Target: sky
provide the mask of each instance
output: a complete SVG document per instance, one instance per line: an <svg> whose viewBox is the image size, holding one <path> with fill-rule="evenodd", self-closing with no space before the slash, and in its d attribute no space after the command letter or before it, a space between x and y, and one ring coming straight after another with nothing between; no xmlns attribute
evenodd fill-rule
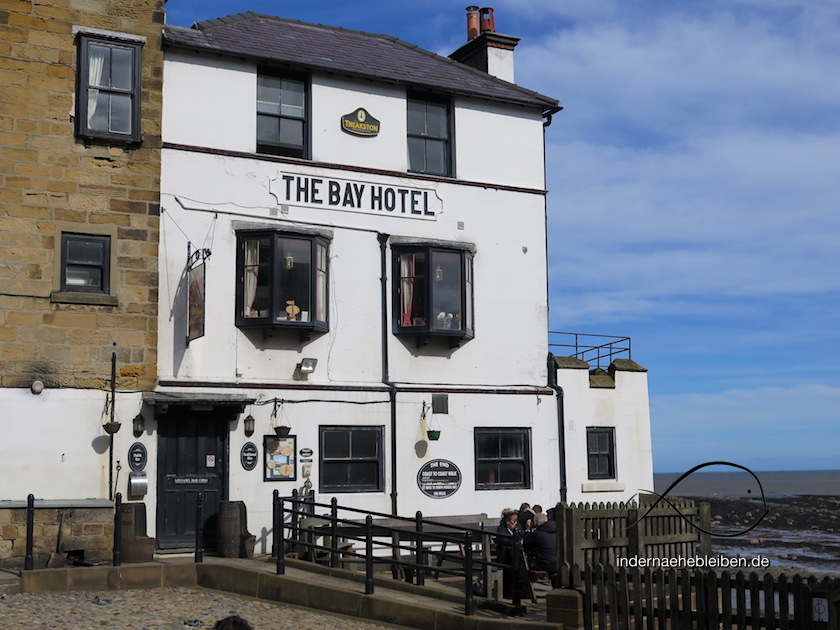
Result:
<svg viewBox="0 0 840 630"><path fill-rule="evenodd" d="M840 54L840 3L832 0L494 0L496 31L522 38L515 53L516 83L559 100L563 106L546 133L549 228L550 330L632 337L633 359L648 370L655 472L681 472L707 461L729 461L758 470L840 469ZM446 56L466 41L466 2L449 0L341 2L330 0L313 3L261 0L168 0L167 22L181 26L246 10L393 36Z"/></svg>

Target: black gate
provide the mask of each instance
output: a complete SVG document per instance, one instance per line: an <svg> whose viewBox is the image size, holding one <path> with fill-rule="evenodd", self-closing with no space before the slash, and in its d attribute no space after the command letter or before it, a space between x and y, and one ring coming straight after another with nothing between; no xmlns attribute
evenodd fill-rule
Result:
<svg viewBox="0 0 840 630"><path fill-rule="evenodd" d="M216 547L216 523L220 500L227 500L227 449L228 423L234 417L229 409L200 411L185 405L173 406L159 424L157 538L159 548L164 549L195 547L195 521L197 496L200 491L204 496L204 548Z"/></svg>

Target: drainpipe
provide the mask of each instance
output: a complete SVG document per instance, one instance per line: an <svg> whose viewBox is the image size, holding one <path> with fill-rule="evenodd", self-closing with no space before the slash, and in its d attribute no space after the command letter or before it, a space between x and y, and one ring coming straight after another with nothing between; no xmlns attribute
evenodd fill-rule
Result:
<svg viewBox="0 0 840 630"><path fill-rule="evenodd" d="M381 341L382 355L382 382L389 387L391 440L391 513L397 516L397 441L396 437L397 423L397 406L396 402L397 392L396 385L390 381L389 372L388 341L389 340L387 298L387 248L388 234L378 233L377 237L380 247L381 277L381 331L382 337Z"/></svg>
<svg viewBox="0 0 840 630"><path fill-rule="evenodd" d="M566 456L565 458L565 422L564 399L564 389L556 383L556 368L553 355L549 352L548 359L548 386L557 393L557 415L558 437L559 464L560 486L560 501L564 503L567 501Z"/></svg>

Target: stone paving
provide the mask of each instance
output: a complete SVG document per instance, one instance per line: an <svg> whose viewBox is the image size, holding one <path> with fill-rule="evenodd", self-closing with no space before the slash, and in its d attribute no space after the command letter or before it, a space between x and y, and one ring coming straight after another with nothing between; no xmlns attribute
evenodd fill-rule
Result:
<svg viewBox="0 0 840 630"><path fill-rule="evenodd" d="M17 593L0 595L0 626L3 630L20 629L81 630L96 629L119 630L179 630L198 627L209 630L216 621L233 614L237 614L248 620L256 630L292 629L297 630L362 630L393 629L399 626L370 622L310 609L196 588L156 588L143 590L124 590L99 592L45 593Z"/></svg>

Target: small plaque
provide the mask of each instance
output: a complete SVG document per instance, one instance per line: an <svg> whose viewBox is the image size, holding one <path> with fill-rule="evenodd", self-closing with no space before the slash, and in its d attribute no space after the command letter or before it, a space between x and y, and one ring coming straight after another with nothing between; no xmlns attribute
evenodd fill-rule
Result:
<svg viewBox="0 0 840 630"><path fill-rule="evenodd" d="M252 442L248 442L243 445L240 454L240 460L243 468L248 471L255 470L259 457L258 447Z"/></svg>
<svg viewBox="0 0 840 630"><path fill-rule="evenodd" d="M132 444L128 452L128 462L132 471L137 472L143 471L147 464L148 458L147 450L143 444L137 441L136 443Z"/></svg>
<svg viewBox="0 0 840 630"><path fill-rule="evenodd" d="M356 110L341 117L341 129L347 133L353 135L360 137L374 137L378 135L380 130L380 121L375 118L371 115L363 108L357 108Z"/></svg>
<svg viewBox="0 0 840 630"><path fill-rule="evenodd" d="M460 470L454 463L448 460L436 459L428 462L422 466L417 475L417 481L419 489L427 496L438 499L450 497L459 489L462 479Z"/></svg>
<svg viewBox="0 0 840 630"><path fill-rule="evenodd" d="M309 448L304 448L300 449L299 454L302 457L312 457L313 453L313 450Z"/></svg>

